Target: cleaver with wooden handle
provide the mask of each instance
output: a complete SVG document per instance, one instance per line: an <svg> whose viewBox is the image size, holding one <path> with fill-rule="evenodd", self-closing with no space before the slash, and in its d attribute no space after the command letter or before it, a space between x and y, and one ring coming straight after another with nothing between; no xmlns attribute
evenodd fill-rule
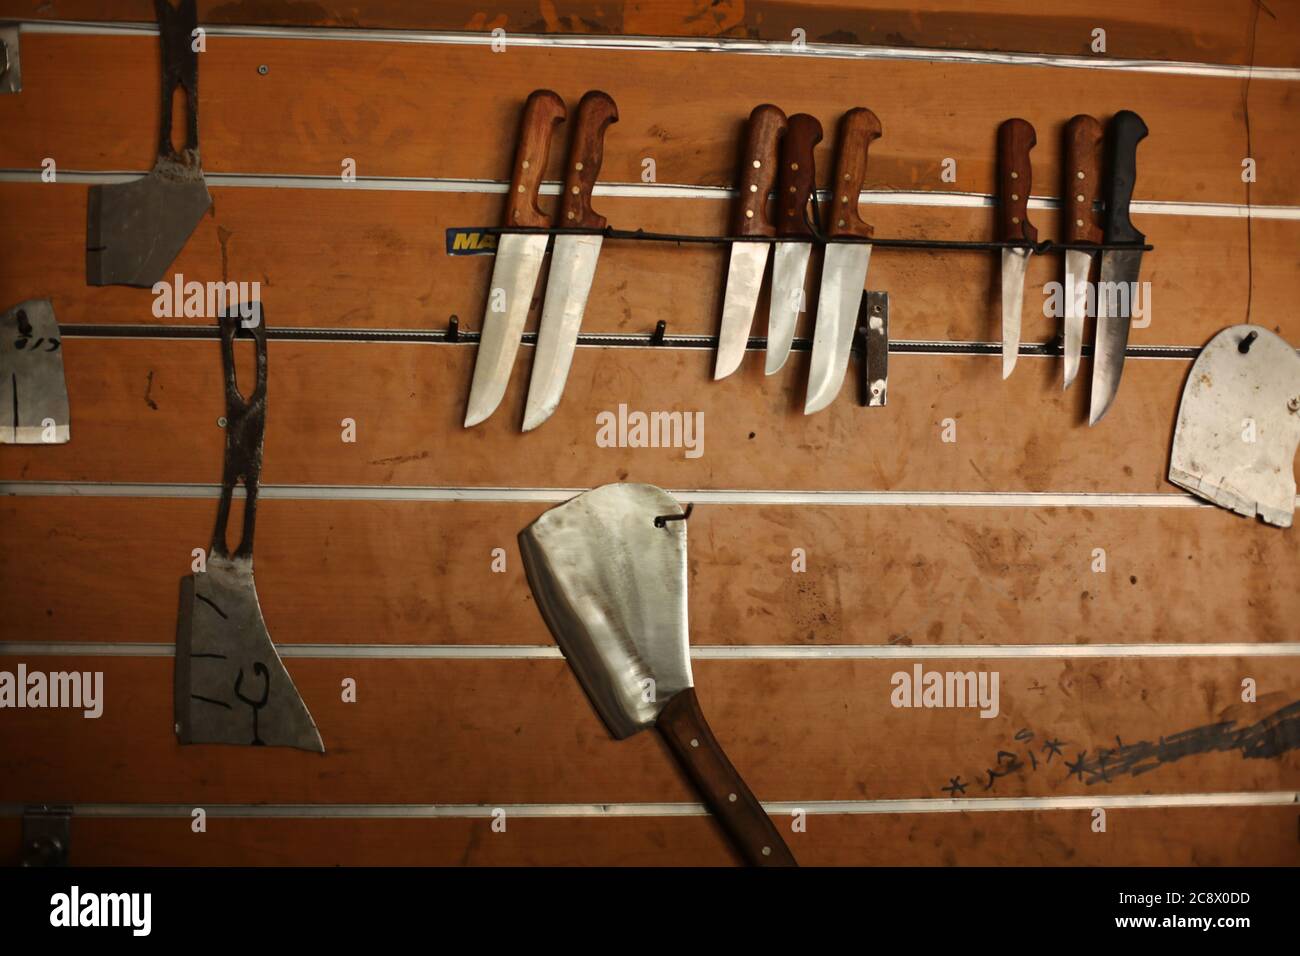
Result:
<svg viewBox="0 0 1300 956"><path fill-rule="evenodd" d="M649 484L607 484L551 509L518 534L526 575L542 616L600 716L617 740L652 727L657 729L747 864L760 866L793 866L797 864L773 823L726 756L704 718L693 687L688 640L686 532L682 509L669 494Z"/></svg>

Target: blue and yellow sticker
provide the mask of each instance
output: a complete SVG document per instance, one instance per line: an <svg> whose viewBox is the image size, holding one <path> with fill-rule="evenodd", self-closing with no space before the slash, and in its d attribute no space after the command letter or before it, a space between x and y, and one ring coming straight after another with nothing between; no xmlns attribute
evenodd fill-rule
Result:
<svg viewBox="0 0 1300 956"><path fill-rule="evenodd" d="M446 233L446 254L453 256L478 255L495 254L498 237L494 234L485 234L482 227L474 228L447 228Z"/></svg>

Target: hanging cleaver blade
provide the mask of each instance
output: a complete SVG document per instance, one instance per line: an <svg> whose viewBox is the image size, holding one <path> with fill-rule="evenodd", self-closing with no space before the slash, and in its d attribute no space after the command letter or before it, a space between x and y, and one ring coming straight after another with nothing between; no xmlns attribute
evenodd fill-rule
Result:
<svg viewBox="0 0 1300 956"><path fill-rule="evenodd" d="M1115 401L1122 373L1130 330L1133 304L1137 295L1142 255L1142 249L1108 249L1103 252L1096 296L1096 324L1089 425L1096 425ZM1136 178L1136 153L1139 142L1149 134L1146 125L1135 112L1124 110L1112 116L1106 135L1107 182L1105 190L1104 243L1145 244L1145 236L1134 227L1130 218L1130 206Z"/></svg>
<svg viewBox="0 0 1300 956"><path fill-rule="evenodd" d="M729 376L739 367L745 353L766 267L770 242L744 242L744 238L773 238L776 231L767 216L768 198L775 182L778 163L778 141L785 131L787 123L785 114L775 106L763 103L752 111L747 128L747 136L742 158L732 232L738 241L732 241L714 376L716 381Z"/></svg>
<svg viewBox="0 0 1300 956"><path fill-rule="evenodd" d="M646 484L622 483L598 487L546 512L518 535L526 575L541 615L599 715L617 740L653 727L657 730L745 860L755 866L794 866L795 860L769 817L726 756L706 723L693 687L688 635L686 524L683 513L679 504L663 490Z"/></svg>
<svg viewBox="0 0 1300 956"><path fill-rule="evenodd" d="M602 235L558 235L555 241L533 363L522 431L531 431L553 414L562 396L581 325L602 244ZM618 120L617 108L612 98L602 91L589 91L579 104L569 156L559 218L560 226L578 229L602 230L607 220L590 209L591 196L603 159L603 140L607 127Z"/></svg>
<svg viewBox="0 0 1300 956"><path fill-rule="evenodd" d="M49 299L24 301L0 315L0 444L60 444L70 440L69 405L61 346L61 333Z"/></svg>
<svg viewBox="0 0 1300 956"><path fill-rule="evenodd" d="M1032 173L1029 153L1036 144L1036 134L1031 124L1019 117L1002 122L998 132L999 239L1005 242L1037 243L1037 230L1028 220L1027 213L1032 181ZM1028 262L1033 250L1029 248L1003 248L1001 253L1002 378L1007 379L1016 365L1021 340L1024 282Z"/></svg>
<svg viewBox="0 0 1300 956"><path fill-rule="evenodd" d="M1102 241L1103 233L1094 220L1094 207L1100 198L1102 126L1094 117L1080 114L1071 119L1065 129L1065 164L1062 191L1062 214L1065 220L1064 235L1068 243L1096 245ZM1067 249L1065 253L1063 342L1064 350L1063 388L1068 388L1077 375L1080 362L1085 321L1088 310L1088 286L1095 253L1084 249Z"/></svg>
<svg viewBox="0 0 1300 956"><path fill-rule="evenodd" d="M781 239L796 240L779 242L775 248L770 301L765 372L768 376L780 370L789 356L798 318L805 310L806 273L812 247L813 230L808 219L808 206L815 183L814 148L823 138L821 123L809 114L796 114L790 117L782 143L775 198L776 235Z"/></svg>
<svg viewBox="0 0 1300 956"><path fill-rule="evenodd" d="M196 0L182 0L175 6L168 0L155 0L160 36L162 71L162 107L157 156L152 170L146 177L126 183L90 186L87 196L86 282L93 287L114 284L148 288L161 280L212 203L200 163L197 117L198 54L192 47L197 21ZM185 90L187 123L184 148L178 151L172 144L172 101L178 85Z"/></svg>
<svg viewBox="0 0 1300 956"><path fill-rule="evenodd" d="M1296 501L1294 462L1300 439L1300 356L1286 340L1262 326L1241 324L1224 329L1209 342L1193 364L1184 387L1171 451L1169 481L1228 510L1284 528L1292 525Z"/></svg>
<svg viewBox="0 0 1300 956"><path fill-rule="evenodd" d="M863 221L858 212L859 197L865 185L869 147L881 134L881 125L875 114L867 108L856 108L844 114L838 128L838 153L826 218L826 234L831 241L825 248L815 324L805 414L811 414L828 406L838 394L846 374L859 314L872 246L864 242L835 242L834 239L871 239L874 228Z"/></svg>
<svg viewBox="0 0 1300 956"><path fill-rule="evenodd" d="M466 414L465 428L481 423L495 411L505 392L530 308L547 245L547 234L505 234L498 241ZM549 228L551 219L538 207L538 193L547 163L553 128L565 119L565 105L559 96L550 90L535 90L528 98L523 113L504 220L505 228Z"/></svg>
<svg viewBox="0 0 1300 956"><path fill-rule="evenodd" d="M177 628L174 679L174 729L181 744L210 743L255 746L282 746L323 753L322 739L266 628L253 578L253 543L263 450L267 388L267 345L266 326L259 306L257 325L247 326L255 348L255 386L246 398L237 386L234 341L241 319L238 309L219 317L226 411L223 481L216 522L204 570L182 578ZM227 528L235 484L242 481L245 491L240 542L233 554L227 547Z"/></svg>

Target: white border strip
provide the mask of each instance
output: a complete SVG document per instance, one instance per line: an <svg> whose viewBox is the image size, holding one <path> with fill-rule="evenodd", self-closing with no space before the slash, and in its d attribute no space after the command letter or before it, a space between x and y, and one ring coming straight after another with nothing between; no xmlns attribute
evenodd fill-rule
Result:
<svg viewBox="0 0 1300 956"><path fill-rule="evenodd" d="M1210 807L1252 807L1291 806L1300 802L1300 794L1293 791L1118 795L1097 794L1084 796L935 798L828 801L764 801L761 806L771 814L787 814L801 811L810 815L860 815L1069 810ZM423 805L399 804L203 804L209 818L238 819L486 819L503 810L508 818L611 818L706 816L709 811L700 803L474 804ZM73 805L73 817L109 819L189 818L194 811L191 804L89 804ZM21 804L0 804L0 817L21 817L28 808Z"/></svg>
<svg viewBox="0 0 1300 956"><path fill-rule="evenodd" d="M1186 644L1133 643L1129 644L955 645L908 646L892 645L701 645L690 648L691 659L723 661L738 660L983 660L1113 658L1275 658L1300 656L1300 643L1228 643ZM553 645L335 644L278 644L276 648L285 659L445 660L562 660L564 655ZM0 657L37 656L168 658L174 656L173 643L0 641Z"/></svg>
<svg viewBox="0 0 1300 956"><path fill-rule="evenodd" d="M790 41L750 40L737 38L508 34L504 38L508 47L654 53L663 52L742 54L822 59L876 60L912 62L1043 67L1285 81L1300 80L1300 69L1293 68L1061 55L1017 52L955 50L915 47L892 47L812 42L797 50ZM448 45L489 48L497 39L490 33L312 27L259 26L205 24L208 37ZM156 24L21 20L21 31L37 34L132 36L158 34Z"/></svg>
<svg viewBox="0 0 1300 956"><path fill-rule="evenodd" d="M462 178L360 177L354 182L344 182L337 176L208 172L204 179L210 187L247 188L339 189L464 194L505 194L509 185L501 181ZM1130 206L1134 213L1219 218L1300 220L1300 206L1192 202L1168 200L1134 200ZM860 203L870 205L895 205L951 208L993 208L997 201L991 194L940 190L863 190L859 196ZM722 201L734 199L738 192L728 187L700 186L686 184L605 182L595 185L594 196L651 199L696 199ZM134 181L149 171L68 171L60 171L58 183L74 185L114 184ZM42 183L40 170L0 169L0 183ZM1041 210L1059 209L1059 198L1034 196L1028 207ZM543 195L559 195L559 182L545 182L539 191ZM828 201L830 197L825 191L818 191L820 201Z"/></svg>
<svg viewBox="0 0 1300 956"><path fill-rule="evenodd" d="M1049 508L1210 508L1215 506L1187 493L917 492L895 491L739 490L700 490L666 489L684 504L771 506L833 506ZM532 488L311 485L261 485L259 491L260 500L329 500L514 503L559 504L589 489L583 488ZM189 498L208 499L219 497L222 486L214 484L21 481L0 481L0 495L27 497ZM244 495L242 486L234 490L236 498Z"/></svg>

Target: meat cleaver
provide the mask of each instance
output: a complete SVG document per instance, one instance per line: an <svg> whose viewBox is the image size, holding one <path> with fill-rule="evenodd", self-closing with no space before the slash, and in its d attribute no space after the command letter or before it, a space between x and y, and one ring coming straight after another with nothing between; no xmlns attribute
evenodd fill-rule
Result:
<svg viewBox="0 0 1300 956"><path fill-rule="evenodd" d="M221 498L205 570L182 579L176 643L174 705L176 735L180 742L292 747L315 752L325 751L316 725L280 658L265 626L253 578L253 541L265 426L267 357L265 324L259 307L257 324L250 328L256 350L256 383L247 400L240 394L235 378L234 339L240 320L237 310L220 318L226 409L226 440ZM242 481L246 492L240 544L232 554L228 549L226 534L234 486Z"/></svg>
<svg viewBox="0 0 1300 956"><path fill-rule="evenodd" d="M116 284L148 288L160 281L211 204L200 162L197 119L198 54L194 51L192 34L197 27L196 0L182 0L174 8L169 0L154 0L159 26L162 59L161 116L157 158L151 172L144 178L125 183L91 186L88 193L86 261L87 283L93 286ZM177 86L185 89L187 122L184 148L177 151L172 142L172 101Z"/></svg>
<svg viewBox="0 0 1300 956"><path fill-rule="evenodd" d="M69 407L61 345L61 334L49 299L24 301L0 315L0 411L0 444L58 444L68 442L70 437Z"/></svg>
<svg viewBox="0 0 1300 956"><path fill-rule="evenodd" d="M591 701L613 736L620 740L655 726L743 858L753 866L797 865L776 828L714 738L701 711L693 687L688 640L686 530L682 509L669 494L649 484L607 484L551 509L518 534L527 578L542 616Z"/></svg>
<svg viewBox="0 0 1300 956"><path fill-rule="evenodd" d="M1173 442L1169 472L1169 481L1226 509L1281 527L1291 527L1296 500L1294 461L1300 438L1300 355L1280 336L1261 326L1241 324L1224 329L1209 342L1193 364L1182 395Z"/></svg>

